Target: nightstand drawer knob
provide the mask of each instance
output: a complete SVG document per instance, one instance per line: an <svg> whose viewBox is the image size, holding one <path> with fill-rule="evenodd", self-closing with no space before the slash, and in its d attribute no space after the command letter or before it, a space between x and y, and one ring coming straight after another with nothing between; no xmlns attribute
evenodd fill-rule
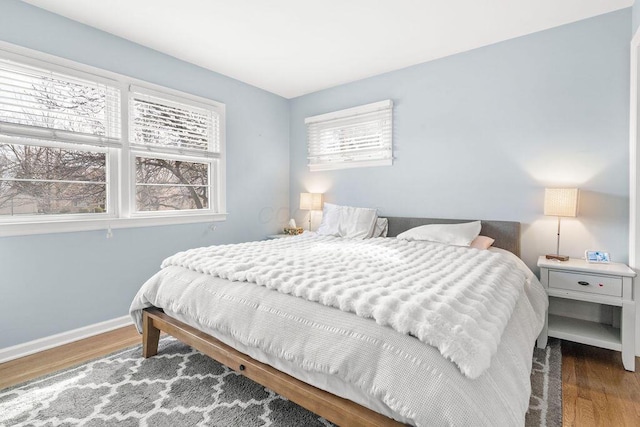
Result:
<svg viewBox="0 0 640 427"><path fill-rule="evenodd" d="M589 282L583 281L578 281L578 284L585 286L588 286L589 284Z"/></svg>

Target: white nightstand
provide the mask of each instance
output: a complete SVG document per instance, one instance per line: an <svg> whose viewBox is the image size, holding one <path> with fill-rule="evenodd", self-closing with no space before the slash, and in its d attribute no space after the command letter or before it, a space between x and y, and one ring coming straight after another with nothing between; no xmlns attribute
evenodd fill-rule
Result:
<svg viewBox="0 0 640 427"><path fill-rule="evenodd" d="M624 368L630 371L635 371L635 321L634 282L635 272L627 266L619 263L599 264L591 264L582 259L572 259L562 262L540 256L537 264L540 268L540 279L549 296L553 297L621 307L620 320L614 315L613 326L600 323L546 313L545 325L536 343L539 348L545 348L549 336L604 348L621 351Z"/></svg>

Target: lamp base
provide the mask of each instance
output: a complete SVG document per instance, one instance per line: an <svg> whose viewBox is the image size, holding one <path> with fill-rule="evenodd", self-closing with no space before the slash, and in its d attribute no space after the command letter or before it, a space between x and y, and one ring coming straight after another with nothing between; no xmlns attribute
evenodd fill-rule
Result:
<svg viewBox="0 0 640 427"><path fill-rule="evenodd" d="M567 261L569 260L569 256L562 255L548 254L546 255L546 259L554 259L560 261Z"/></svg>

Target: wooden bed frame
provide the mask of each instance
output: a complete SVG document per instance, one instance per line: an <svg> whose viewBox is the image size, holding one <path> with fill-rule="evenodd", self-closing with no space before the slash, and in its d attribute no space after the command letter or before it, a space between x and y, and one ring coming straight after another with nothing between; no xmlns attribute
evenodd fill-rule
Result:
<svg viewBox="0 0 640 427"><path fill-rule="evenodd" d="M157 354L160 332L163 331L250 379L268 388L307 409L338 425L351 426L401 426L405 425L353 402L312 386L299 380L232 348L213 337L167 315L157 308L148 308L143 311L143 356L147 358Z"/></svg>
<svg viewBox="0 0 640 427"><path fill-rule="evenodd" d="M310 385L257 360L223 343L210 335L165 314L161 309L151 307L143 310L143 356L147 358L157 355L161 330L237 372L336 424L347 426L402 426L403 424L365 407ZM505 221L483 221L481 234L490 236L497 241L493 245L508 250L520 257L520 223ZM389 237L393 237L406 230L420 225L468 222L464 220L411 218L389 218Z"/></svg>

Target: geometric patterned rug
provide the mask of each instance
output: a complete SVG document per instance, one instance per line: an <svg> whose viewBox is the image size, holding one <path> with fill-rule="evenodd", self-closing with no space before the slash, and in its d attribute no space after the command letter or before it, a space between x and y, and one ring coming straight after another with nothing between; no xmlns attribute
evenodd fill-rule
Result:
<svg viewBox="0 0 640 427"><path fill-rule="evenodd" d="M333 426L329 422L170 337L161 338L158 356L147 359L142 358L140 345L51 375L0 391L0 426L51 426L55 425L100 427L117 426L281 426L285 427L312 426ZM549 362L555 360L552 353L559 353L559 345L557 351L552 348L535 362L532 378L540 373L539 390L534 390L541 398L532 397L531 414L527 414L527 426L551 426L560 425L548 422L550 394L542 390L551 382L547 379L552 375Z"/></svg>
<svg viewBox="0 0 640 427"><path fill-rule="evenodd" d="M531 377L532 393L525 423L525 427L558 427L562 426L562 370L561 366L562 362L561 342L559 339L549 338L547 347L543 349L534 348L532 371Z"/></svg>

